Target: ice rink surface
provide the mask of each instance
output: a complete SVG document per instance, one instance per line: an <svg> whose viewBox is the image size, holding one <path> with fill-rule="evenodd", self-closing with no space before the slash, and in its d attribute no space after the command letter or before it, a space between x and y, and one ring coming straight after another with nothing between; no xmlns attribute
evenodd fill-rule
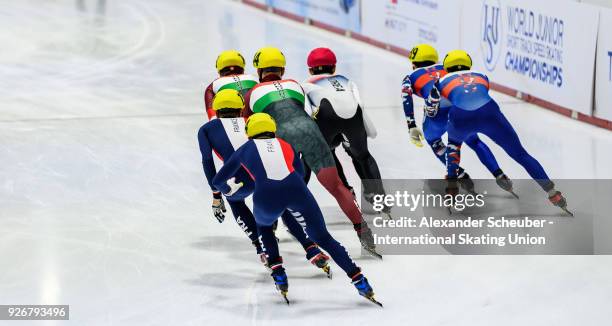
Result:
<svg viewBox="0 0 612 326"><path fill-rule="evenodd" d="M282 48L288 59L287 76L302 81L306 76L305 57L312 47L329 46L339 54L339 72L351 77L360 87L365 106L380 132L370 146L385 178L440 178L444 169L428 150L410 145L401 107L400 82L409 69L408 59L344 38L297 24L233 2L193 0L110 0L103 6L94 1L1 0L0 5L0 243L0 304L70 304L69 322L0 322L4 325L316 325L605 325L612 319L611 257L607 256L386 256L382 262L362 257L352 227L327 193L315 182L311 186L323 209L331 232L344 244L363 268L386 308L380 309L360 298L335 264L336 277L331 281L305 261L302 250L283 230L280 234L294 305L287 307L276 292L266 270L258 262L254 250L230 215L222 225L211 216L211 196L202 171L196 137L197 130L204 121L202 87L215 77L214 62L219 51L236 47L249 60L257 48L270 44ZM552 178L612 178L612 134L502 95L494 94L528 150L542 163ZM505 171L514 179L527 178L527 174L487 138ZM466 149L463 164L474 177L490 177L473 153ZM346 156L342 156L353 183L358 183Z"/></svg>

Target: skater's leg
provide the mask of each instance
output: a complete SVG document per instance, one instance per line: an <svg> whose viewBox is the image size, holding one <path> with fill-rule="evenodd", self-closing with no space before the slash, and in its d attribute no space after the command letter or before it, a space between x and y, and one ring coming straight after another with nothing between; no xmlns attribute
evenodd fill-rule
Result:
<svg viewBox="0 0 612 326"><path fill-rule="evenodd" d="M359 108L356 114L353 118L346 120L343 124L343 133L346 137L350 145L349 149L355 165L363 172L362 180L370 180L364 184L364 193L384 194L384 190L382 184L380 171L376 161L369 151L368 147L367 136L363 121L361 108Z"/></svg>
<svg viewBox="0 0 612 326"><path fill-rule="evenodd" d="M273 269L278 267L282 267L282 258L280 255L279 250L278 243L274 234L273 225L263 225L259 224L257 225L263 250L266 256L268 263L268 267Z"/></svg>
<svg viewBox="0 0 612 326"><path fill-rule="evenodd" d="M338 174L337 167L333 166L320 169L316 176L319 181L328 192L334 196L343 212L347 215L353 224L360 224L363 220L362 215L352 194L342 183Z"/></svg>
<svg viewBox="0 0 612 326"><path fill-rule="evenodd" d="M539 162L527 152L521 143L519 138L513 127L500 110L498 105L494 102L490 102L489 106L485 108L487 113L486 123L482 123L482 132L503 148L515 161L522 165L531 177L538 182L543 189L547 192L552 189L552 182Z"/></svg>
<svg viewBox="0 0 612 326"><path fill-rule="evenodd" d="M426 139L426 140L432 151L436 157L442 164L446 165L446 145L442 139L438 138L439 139Z"/></svg>
<svg viewBox="0 0 612 326"><path fill-rule="evenodd" d="M273 226L271 225L258 224L258 228L263 246L264 253L266 254L266 266L271 269L271 276L277 289L285 298L289 287L288 280L283 264L283 260L279 253L278 244L273 230Z"/></svg>
<svg viewBox="0 0 612 326"><path fill-rule="evenodd" d="M318 180L323 186L336 200L343 211L354 224L362 222L362 216L357 204L348 188L343 185L338 173L333 157L329 148L329 145L322 136L320 130L315 129L310 130L313 134L306 138L295 139L292 143L300 153L301 151L303 161L309 166L316 175Z"/></svg>
<svg viewBox="0 0 612 326"><path fill-rule="evenodd" d="M345 248L337 241L333 238L326 228L323 216L317 203L309 192L300 198L296 199L296 203L290 208L295 212L299 212L303 215L306 226L306 232L321 248L325 250L340 267L346 272L347 276L352 277L359 273L360 270L348 254Z"/></svg>
<svg viewBox="0 0 612 326"><path fill-rule="evenodd" d="M475 151L478 157L482 164L486 166L486 167L495 178L503 173L498 164L493 154L488 146L479 138L477 133L466 138L464 142L471 148Z"/></svg>
<svg viewBox="0 0 612 326"><path fill-rule="evenodd" d="M286 209L286 200L277 195L276 197L269 193L261 193L255 192L253 198L254 208L253 210L264 252L266 255L267 265L272 271L271 276L275 283L276 287L287 300L286 296L289 286L288 279L282 264L283 262L279 252L278 243L274 233L274 225L277 221L279 217Z"/></svg>
<svg viewBox="0 0 612 326"><path fill-rule="evenodd" d="M323 186L337 201L341 209L353 224L353 227L359 237L363 247L367 250L371 252L375 250L375 246L373 242L373 235L362 215L355 198L348 188L345 187L340 180L335 166L323 167L319 167L316 177Z"/></svg>
<svg viewBox="0 0 612 326"><path fill-rule="evenodd" d="M255 244L258 240L258 235L256 222L253 214L249 208L243 200L236 201L228 200L228 204L232 212L236 222L250 239Z"/></svg>
<svg viewBox="0 0 612 326"><path fill-rule="evenodd" d="M443 134L447 132L447 119L443 119L442 115L447 116L448 112L447 110L444 111L440 110L435 118L426 117L423 123L423 129L424 137L427 142L432 150L437 159L446 167L446 145L441 138Z"/></svg>
<svg viewBox="0 0 612 326"><path fill-rule="evenodd" d="M353 189L348 182L343 167L336 154L335 150L332 146L331 150L336 166L340 179L345 187L351 190Z"/></svg>
<svg viewBox="0 0 612 326"><path fill-rule="evenodd" d="M449 120L447 132L448 134L448 144L446 149L445 158L447 170L447 177L450 179L456 179L463 171L460 166L461 156L461 147L464 140L470 135L475 133L474 128L474 121L470 119L470 115L460 110L453 110L449 115Z"/></svg>
<svg viewBox="0 0 612 326"><path fill-rule="evenodd" d="M352 189L349 185L342 166L335 152L335 148L340 145L343 139L340 130L341 120L335 113L329 101L325 99L323 99L320 104L316 122L325 141L329 147L337 170L341 181L346 188Z"/></svg>
<svg viewBox="0 0 612 326"><path fill-rule="evenodd" d="M362 172L362 179L378 180L382 179L378 165L376 161L369 151L365 146L360 149L355 149L356 147L351 146L353 160L354 164L359 166Z"/></svg>
<svg viewBox="0 0 612 326"><path fill-rule="evenodd" d="M364 221L357 203L349 189L345 187L340 179L333 157L329 148L329 143L325 139L318 128L313 129L304 123L299 129L304 132L308 131L308 135L301 137L296 136L293 140L287 139L297 150L301 152L305 161L316 175L318 180L331 195L334 196L340 207L351 221L355 230L362 240L362 244L369 243L366 247L370 249L374 247L370 242L371 236L371 232ZM280 138L284 136L279 133Z"/></svg>
<svg viewBox="0 0 612 326"><path fill-rule="evenodd" d="M448 131L449 123L449 116L450 108L439 109L437 116L433 117L427 116L424 121L423 126L424 137L438 160L446 167L447 165L446 159L447 155L447 146L441 138ZM474 191L474 185L469 175L464 170L464 169L457 164L457 166L453 166L453 170L457 170L457 175L463 187L468 191ZM458 146L462 143L458 141L452 146Z"/></svg>
<svg viewBox="0 0 612 326"><path fill-rule="evenodd" d="M317 267L320 268L329 275L330 270L328 265L329 257L323 253L322 253L317 244L314 243L308 236L305 231L306 226L304 218L300 212L287 209L282 216L283 221L289 230L289 231L301 244L305 251L307 260Z"/></svg>
<svg viewBox="0 0 612 326"><path fill-rule="evenodd" d="M262 196L261 194L255 193L253 199L254 206L253 211L264 253L266 254L269 266L282 264L282 259L279 254L278 243L275 233L275 225L279 217L286 209L286 203L282 200L272 200L267 196Z"/></svg>
<svg viewBox="0 0 612 326"><path fill-rule="evenodd" d="M486 166L486 167L496 180L497 185L506 191L511 193L518 198L518 195L515 194L513 190L513 184L509 177L507 176L499 166L495 157L487 145L479 138L477 134L474 134L467 137L464 142L475 151L478 157L482 164Z"/></svg>
<svg viewBox="0 0 612 326"><path fill-rule="evenodd" d="M349 139L346 139L344 135L340 134L338 138L339 138L338 144L341 144L345 152L351 159L352 164L358 176L361 180L366 179L367 179L366 174L359 162L351 152L350 148L350 144L348 140ZM343 122L338 122L341 123L345 123ZM332 147L332 148L336 148L337 146L336 147ZM350 186L348 187L352 189Z"/></svg>
<svg viewBox="0 0 612 326"><path fill-rule="evenodd" d="M311 239L310 240L304 230L303 219L302 215L297 212L291 212L290 210L286 210L281 217L289 232L302 246L307 252L312 246L317 246Z"/></svg>

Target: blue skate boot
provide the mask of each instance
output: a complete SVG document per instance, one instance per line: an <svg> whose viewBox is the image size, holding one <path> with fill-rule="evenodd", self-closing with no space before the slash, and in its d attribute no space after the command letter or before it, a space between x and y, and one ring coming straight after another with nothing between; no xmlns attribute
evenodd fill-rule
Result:
<svg viewBox="0 0 612 326"><path fill-rule="evenodd" d="M374 297L374 292L367 279L361 272L359 272L352 277L352 283L355 287L360 295L377 305L383 307L382 303L378 302Z"/></svg>
<svg viewBox="0 0 612 326"><path fill-rule="evenodd" d="M283 297L288 305L290 304L288 297L287 298L289 284L288 283L288 278L285 272L285 270L282 266L282 262L275 264L271 264L270 267L272 270L271 276L275 284L276 288L280 293Z"/></svg>

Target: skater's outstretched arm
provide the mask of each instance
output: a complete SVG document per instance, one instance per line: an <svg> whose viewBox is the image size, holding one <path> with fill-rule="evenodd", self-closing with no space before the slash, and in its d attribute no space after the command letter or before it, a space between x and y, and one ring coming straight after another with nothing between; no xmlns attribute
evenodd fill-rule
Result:
<svg viewBox="0 0 612 326"><path fill-rule="evenodd" d="M412 82L409 75L404 78L402 85L402 90L403 106L407 124L409 129L410 139L413 144L418 147L423 147L423 143L424 137L422 131L417 127L415 118L414 113L413 91Z"/></svg>
<svg viewBox="0 0 612 326"><path fill-rule="evenodd" d="M213 185L212 181L216 174L216 170L212 154L212 147L210 144L205 128L201 127L198 133L198 139L200 150L202 157L202 163L203 169L210 187L213 192L217 191Z"/></svg>
<svg viewBox="0 0 612 326"><path fill-rule="evenodd" d="M406 119L409 129L416 127L416 123L414 113L414 106L413 95L412 97L413 92L412 83L410 79L410 76L406 76L402 83L402 91L403 107Z"/></svg>

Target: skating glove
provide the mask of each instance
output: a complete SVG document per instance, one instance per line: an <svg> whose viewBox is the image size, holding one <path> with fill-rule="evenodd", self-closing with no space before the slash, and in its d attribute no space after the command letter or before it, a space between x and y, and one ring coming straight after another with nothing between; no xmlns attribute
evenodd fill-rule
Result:
<svg viewBox="0 0 612 326"><path fill-rule="evenodd" d="M226 209L224 201L222 196L220 192L213 192L213 201L212 206L214 217L219 221L217 222L221 223L224 221Z"/></svg>
<svg viewBox="0 0 612 326"><path fill-rule="evenodd" d="M244 184L243 182L236 183L235 181L235 177L232 177L234 178L230 178L227 182L227 184L230 188L230 191L225 194L227 196L231 196L237 192Z"/></svg>
<svg viewBox="0 0 612 326"><path fill-rule="evenodd" d="M422 132L418 127L414 127L409 129L410 137L412 143L418 147L423 147L422 139L423 141L424 139L424 137Z"/></svg>

